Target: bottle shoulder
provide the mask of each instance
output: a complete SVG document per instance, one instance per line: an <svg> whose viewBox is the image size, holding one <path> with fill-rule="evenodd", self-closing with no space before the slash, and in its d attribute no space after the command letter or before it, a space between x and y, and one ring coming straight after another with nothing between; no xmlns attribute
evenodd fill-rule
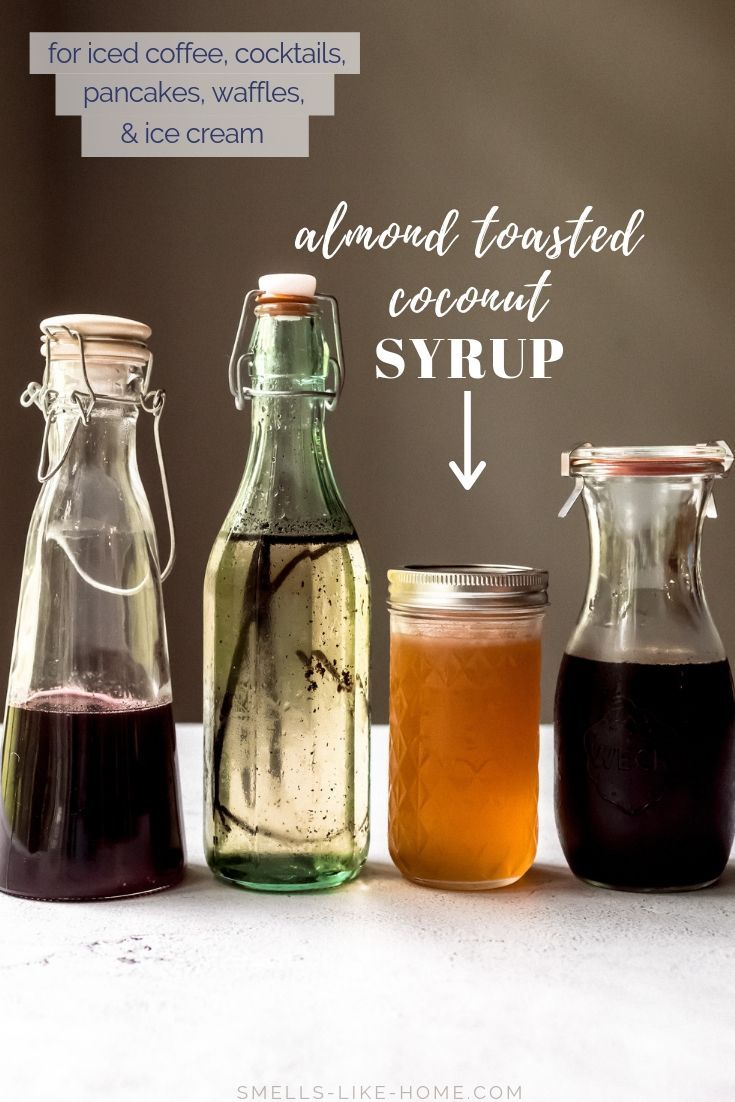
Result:
<svg viewBox="0 0 735 1102"><path fill-rule="evenodd" d="M238 494L217 536L235 540L250 540L265 539L282 543L303 543L324 541L345 542L357 540L356 530L345 509L302 515L292 515L269 504L267 509L260 507L261 502L244 499Z"/></svg>
<svg viewBox="0 0 735 1102"><path fill-rule="evenodd" d="M585 604L566 648L568 654L593 660L611 662L665 663L716 662L725 659L726 653L720 636L704 600L672 604L663 593L639 593L635 602L630 602L622 608Z"/></svg>
<svg viewBox="0 0 735 1102"><path fill-rule="evenodd" d="M139 477L120 477L118 472L107 472L101 469L82 465L70 470L63 469L55 477L41 487L31 514L31 524L61 523L78 531L90 527L107 527L123 530L149 530L152 526L151 510L143 484Z"/></svg>

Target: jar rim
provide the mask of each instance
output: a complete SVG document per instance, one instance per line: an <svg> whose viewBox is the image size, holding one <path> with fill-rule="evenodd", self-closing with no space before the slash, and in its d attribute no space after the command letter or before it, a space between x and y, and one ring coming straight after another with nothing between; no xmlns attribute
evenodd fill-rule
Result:
<svg viewBox="0 0 735 1102"><path fill-rule="evenodd" d="M504 564L438 564L416 565L412 564L388 571L389 592L388 607L395 611L425 610L505 613L545 608L548 603L548 572L527 566Z"/></svg>
<svg viewBox="0 0 735 1102"><path fill-rule="evenodd" d="M590 443L580 444L561 455L561 470L563 476L604 475L638 477L664 477L676 475L708 474L717 477L722 477L727 474L733 462L733 453L725 440L691 445L657 445L595 446Z"/></svg>

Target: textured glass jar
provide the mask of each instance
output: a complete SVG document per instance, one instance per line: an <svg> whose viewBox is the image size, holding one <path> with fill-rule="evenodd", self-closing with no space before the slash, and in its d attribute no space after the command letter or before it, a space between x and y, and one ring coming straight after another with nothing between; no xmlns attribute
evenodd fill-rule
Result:
<svg viewBox="0 0 735 1102"><path fill-rule="evenodd" d="M232 361L232 390L241 409L249 398L253 415L250 448L240 489L214 545L206 573L204 602L205 844L207 859L216 875L242 886L261 890L292 891L334 887L356 876L365 860L368 843L369 741L368 685L370 592L365 558L333 477L324 432L325 410L336 405L342 376L338 322L334 315L337 362L331 361L323 327L324 296L316 296L312 277L277 277L261 280L262 293L250 293ZM254 299L256 320L248 353L240 354L249 305ZM251 375L245 387L241 372L246 363ZM334 366L336 384L327 377Z"/></svg>
<svg viewBox="0 0 735 1102"><path fill-rule="evenodd" d="M729 854L735 828L735 703L730 667L703 592L700 569L701 534L715 479L727 473L733 457L725 444L673 447L597 448L585 444L563 457L563 472L576 478L575 491L564 510L581 494L589 526L591 561L586 597L559 672L555 709L556 816L563 849L573 873L593 884L631 890L681 890L705 886L720 877Z"/></svg>
<svg viewBox="0 0 735 1102"><path fill-rule="evenodd" d="M46 370L42 384L29 384L22 403L39 405L47 421L39 473L42 486L29 526L8 691L2 764L2 805L0 819L0 888L11 893L49 899L91 899L139 894L170 886L182 879L184 861L169 664L157 543L151 514L136 461L136 427L140 409L153 414L164 485L158 428L164 394L148 390L152 359L147 344L151 329L141 323L109 316L71 315L42 322Z"/></svg>
<svg viewBox="0 0 735 1102"><path fill-rule="evenodd" d="M546 604L547 573L524 567L470 566L419 566L389 571L391 624L389 841L392 858L405 877L427 886L464 890L479 890L507 886L520 878L535 860L537 824L541 633Z"/></svg>

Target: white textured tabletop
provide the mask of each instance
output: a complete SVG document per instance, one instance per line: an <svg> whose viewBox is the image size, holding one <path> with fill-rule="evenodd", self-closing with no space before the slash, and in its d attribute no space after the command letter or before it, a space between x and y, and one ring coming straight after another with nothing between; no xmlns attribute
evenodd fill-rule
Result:
<svg viewBox="0 0 735 1102"><path fill-rule="evenodd" d="M537 865L519 884L501 891L475 895L436 892L404 883L389 861L386 844L386 728L374 731L373 839L369 864L359 880L332 893L283 896L261 895L229 888L210 877L201 851L200 765L201 731L192 725L178 729L190 868L183 886L175 891L116 903L46 904L0 897L0 974L2 978L0 1097L8 1102L238 1102L483 1102L499 1098L539 1102L724 1101L735 1097L735 869L731 866L719 887L692 894L640 896L592 889L571 878L556 841L551 804L551 734L543 730L540 848Z"/></svg>

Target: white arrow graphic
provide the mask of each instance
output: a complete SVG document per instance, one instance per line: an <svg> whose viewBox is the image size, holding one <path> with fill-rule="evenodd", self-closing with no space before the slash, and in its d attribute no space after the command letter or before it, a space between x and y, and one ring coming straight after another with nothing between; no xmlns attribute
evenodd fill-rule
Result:
<svg viewBox="0 0 735 1102"><path fill-rule="evenodd" d="M473 471L471 457L471 391L464 391L464 446L463 469L454 461L449 462L450 468L465 489L470 490L486 466L486 461L480 461Z"/></svg>

